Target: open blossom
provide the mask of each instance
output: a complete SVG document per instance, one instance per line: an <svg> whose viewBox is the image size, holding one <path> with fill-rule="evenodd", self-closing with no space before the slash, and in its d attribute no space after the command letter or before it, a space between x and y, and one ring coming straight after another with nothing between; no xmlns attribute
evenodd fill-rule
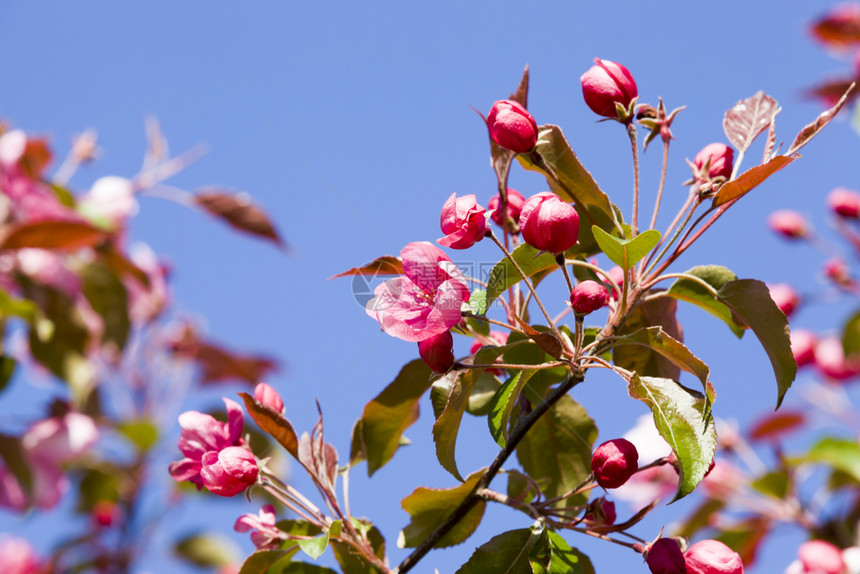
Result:
<svg viewBox="0 0 860 574"><path fill-rule="evenodd" d="M476 196L472 194L458 197L453 193L442 207L440 225L445 237L436 240L441 245L455 249L467 249L482 239L488 231L488 224L485 216L486 210L477 203Z"/></svg>
<svg viewBox="0 0 860 574"><path fill-rule="evenodd" d="M502 147L518 153L523 153L532 149L536 145L538 134L538 127L534 118L521 104L512 100L501 100L494 103L487 117L487 124L490 136L495 143Z"/></svg>
<svg viewBox="0 0 860 574"><path fill-rule="evenodd" d="M106 219L113 227L122 227L126 224L126 220L137 212L138 206L134 197L135 191L134 183L130 180L119 176L105 176L95 181L89 191L80 198L79 207L82 213Z"/></svg>
<svg viewBox="0 0 860 574"><path fill-rule="evenodd" d="M580 77L584 99L589 108L597 114L609 118L617 118L616 102L626 109L638 94L637 86L633 77L626 67L613 61L595 58L595 64Z"/></svg>
<svg viewBox="0 0 860 574"><path fill-rule="evenodd" d="M276 548L283 535L280 529L276 528L276 515L274 506L267 504L262 507L257 515L248 513L243 515L237 519L233 529L238 532L246 532L251 531L251 539L257 549L263 549Z"/></svg>
<svg viewBox="0 0 860 574"><path fill-rule="evenodd" d="M35 551L28 541L22 538L4 536L0 538L0 571L4 574L39 574L45 571L41 562Z"/></svg>
<svg viewBox="0 0 860 574"><path fill-rule="evenodd" d="M236 402L225 398L228 418L228 422L220 422L210 415L194 411L187 411L181 414L178 419L182 432L178 444L180 451L185 455L184 459L171 463L169 470L172 477L178 481L189 481L196 485L199 491L205 485L201 473L204 455L210 452L218 453L227 448L243 444L241 437L244 418L241 408Z"/></svg>
<svg viewBox="0 0 860 574"><path fill-rule="evenodd" d="M441 250L427 242L413 242L404 247L401 253L404 276L387 280L375 289L373 298L367 303L366 312L380 323L381 328L388 334L409 342L417 342L445 332L461 321L461 304L469 299L469 290L459 270Z"/></svg>

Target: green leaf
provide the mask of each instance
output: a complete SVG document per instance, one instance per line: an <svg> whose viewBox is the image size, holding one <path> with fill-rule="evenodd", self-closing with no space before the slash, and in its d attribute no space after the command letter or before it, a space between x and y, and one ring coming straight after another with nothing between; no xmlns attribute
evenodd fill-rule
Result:
<svg viewBox="0 0 860 574"><path fill-rule="evenodd" d="M533 570L529 560L530 553L541 535L534 533L532 529L518 529L502 533L494 537L488 542L477 548L468 561L457 570L455 574L533 574Z"/></svg>
<svg viewBox="0 0 860 574"><path fill-rule="evenodd" d="M466 412L472 415L479 416L483 416L488 414L490 410L493 398L501 386L498 379L492 374L488 372L484 372L478 379L470 395L466 408Z"/></svg>
<svg viewBox="0 0 860 574"><path fill-rule="evenodd" d="M431 385L432 372L422 359L417 359L404 366L393 382L365 406L361 419L357 422L353 437L351 452L351 464L363 459L367 461L368 475L371 476L391 459L398 448L403 432L415 422L419 415L419 400Z"/></svg>
<svg viewBox="0 0 860 574"><path fill-rule="evenodd" d="M750 279L727 282L718 292L720 299L730 306L753 331L763 346L772 364L778 387L777 410L781 404L788 389L795 379L797 367L790 345L788 320L771 299L768 288L763 282Z"/></svg>
<svg viewBox="0 0 860 574"><path fill-rule="evenodd" d="M714 196L713 201L713 207L718 207L741 197L759 185L765 180L775 173L799 158L799 154L793 155L778 155L761 165L756 166L744 172L734 179L722 185Z"/></svg>
<svg viewBox="0 0 860 574"><path fill-rule="evenodd" d="M365 560L349 544L332 540L330 544L343 573L344 574L378 574L379 570ZM368 522L352 519L357 531L364 532L375 553L381 560L385 561L385 540L377 528Z"/></svg>
<svg viewBox="0 0 860 574"><path fill-rule="evenodd" d="M131 325L128 309L128 295L124 285L108 266L98 263L91 263L80 269L80 277L82 281L82 291L95 312L101 317L104 327L103 339L116 345L117 349L121 351L125 346Z"/></svg>
<svg viewBox="0 0 860 574"><path fill-rule="evenodd" d="M645 231L633 238L626 240L616 238L596 225L591 228L596 242L607 257L626 271L647 255L659 242L661 238L660 232L655 229Z"/></svg>
<svg viewBox="0 0 860 574"><path fill-rule="evenodd" d="M119 431L142 451L147 451L158 441L158 429L151 421L144 419L128 421L122 423L117 427Z"/></svg>
<svg viewBox="0 0 860 574"><path fill-rule="evenodd" d="M649 300L645 300L631 309L623 326L618 333L619 338L655 326L662 328L663 332L679 342L683 341L683 331L676 317L677 307L677 301L670 298L661 297ZM622 345L612 349L614 363L620 367L643 375L674 379L680 378L680 368L660 353L649 349L645 350L634 346Z"/></svg>
<svg viewBox="0 0 860 574"><path fill-rule="evenodd" d="M17 298L11 295L4 290L0 289L0 318L7 318L13 316L19 317L32 324L36 321L37 315L37 308L34 302L26 299Z"/></svg>
<svg viewBox="0 0 860 574"><path fill-rule="evenodd" d="M278 574L338 574L336 571L329 568L313 564L302 562L290 562L281 569Z"/></svg>
<svg viewBox="0 0 860 574"><path fill-rule="evenodd" d="M585 409L569 396L565 396L536 422L517 447L517 457L525 472L537 481L546 497L553 498L567 493L583 482L591 471L590 466L593 446L598 434L597 428ZM558 504L564 506L573 506L585 503L588 499L587 494L581 494L574 497L569 497Z"/></svg>
<svg viewBox="0 0 860 574"><path fill-rule="evenodd" d="M252 396L244 392L239 393L249 414L261 429L270 435L294 457L298 460L298 438L294 429L289 421L273 409L258 401Z"/></svg>
<svg viewBox="0 0 860 574"><path fill-rule="evenodd" d="M241 567L238 574L261 574L266 572L272 566L282 558L288 554L283 550L259 550L254 552L246 558Z"/></svg>
<svg viewBox="0 0 860 574"><path fill-rule="evenodd" d="M442 466L459 480L463 480L457 467L455 453L457 437L461 421L473 389L479 377L483 374L484 370L480 369L468 369L464 371L453 371L444 377L452 380L451 387L444 409L433 425L433 436L436 447L437 458ZM486 346L478 350L473 359L466 359L465 363L480 364L490 364L500 355L504 353L507 347L503 346L498 347Z"/></svg>
<svg viewBox="0 0 860 574"><path fill-rule="evenodd" d="M236 563L240 554L238 547L231 540L214 533L199 533L181 538L174 547L175 554L187 562L203 568L216 568Z"/></svg>
<svg viewBox="0 0 860 574"><path fill-rule="evenodd" d="M17 363L14 359L5 355L0 355L0 393L6 388L14 373Z"/></svg>
<svg viewBox="0 0 860 574"><path fill-rule="evenodd" d="M787 473L783 470L773 470L756 479L751 482L752 487L762 493L773 497L779 500L783 500L789 494L790 488L790 479Z"/></svg>
<svg viewBox="0 0 860 574"><path fill-rule="evenodd" d="M659 433L670 445L679 463L679 484L673 502L689 494L704 477L716 451L716 433L711 415L706 416L707 402L703 395L689 389L670 379L639 376L634 373L628 385L628 392L632 398L645 402L652 411L655 424Z"/></svg>
<svg viewBox="0 0 860 574"><path fill-rule="evenodd" d="M842 332L842 344L846 357L857 356L860 352L860 311L856 311L845 323Z"/></svg>
<svg viewBox="0 0 860 574"><path fill-rule="evenodd" d="M596 574L590 560L578 550L572 547L557 533L553 531L547 531L552 553L552 559L549 574Z"/></svg>
<svg viewBox="0 0 860 574"><path fill-rule="evenodd" d="M506 256L493 267L487 282L486 304L490 305L496 298L523 278ZM554 255L550 253L541 253L533 247L523 242L510 254L528 278L540 272L557 266Z"/></svg>
<svg viewBox="0 0 860 574"><path fill-rule="evenodd" d="M672 297L695 305L725 322L737 337L741 338L744 333L744 327L737 322L730 309L725 303L718 299L702 285L690 279L678 279L669 289L667 293ZM706 265L693 267L684 273L701 279L717 291L727 283L737 279L736 275L725 267L714 265Z"/></svg>
<svg viewBox="0 0 860 574"><path fill-rule="evenodd" d="M826 464L832 468L848 474L860 482L860 446L855 439L844 439L833 437L825 437L815 444L803 459L804 461Z"/></svg>
<svg viewBox="0 0 860 574"><path fill-rule="evenodd" d="M470 312L473 314L481 316L485 314L487 310L487 291L482 289L474 289L470 294L469 301L462 303L462 310Z"/></svg>
<svg viewBox="0 0 860 574"><path fill-rule="evenodd" d="M613 344L620 345L631 343L640 345L650 348L664 357L680 368L696 376L700 381L710 404L714 398L713 386L709 383L709 367L699 359L682 343L663 331L662 327L656 326L643 329L617 339Z"/></svg>
<svg viewBox="0 0 860 574"><path fill-rule="evenodd" d="M490 411L488 415L488 421L490 432L497 444L504 448L507 444L508 429L512 413L522 390L526 383L536 371L532 370L524 370L518 372L498 389L490 405Z"/></svg>
<svg viewBox="0 0 860 574"><path fill-rule="evenodd" d="M684 522L673 531L673 536L680 536L686 538L692 538L699 530L710 527L714 523L713 518L714 514L721 511L726 505L725 501L710 498L705 500L694 510L688 514Z"/></svg>
<svg viewBox="0 0 860 574"><path fill-rule="evenodd" d="M98 502L105 501L115 502L119 499L120 478L122 470L106 466L102 468L92 468L85 471L79 483L78 510L84 512L90 512Z"/></svg>
<svg viewBox="0 0 860 574"><path fill-rule="evenodd" d="M300 549L313 559L315 560L323 554L329 542L329 532L324 532L320 535L309 539L301 539L296 541Z"/></svg>
<svg viewBox="0 0 860 574"><path fill-rule="evenodd" d="M402 500L402 507L411 517L410 523L401 531L398 541L398 547L414 548L423 542L437 527L441 525L472 492L486 469L481 469L472 474L459 486L449 489L434 489L419 487L411 494ZM486 503L480 499L476 504L434 547L441 548L457 545L466 540L474 531L481 521Z"/></svg>

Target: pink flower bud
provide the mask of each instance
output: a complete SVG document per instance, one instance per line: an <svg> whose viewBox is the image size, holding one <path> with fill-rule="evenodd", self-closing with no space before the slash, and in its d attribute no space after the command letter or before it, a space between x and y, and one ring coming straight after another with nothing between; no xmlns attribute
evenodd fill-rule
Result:
<svg viewBox="0 0 860 574"><path fill-rule="evenodd" d="M255 483L258 475L258 467L255 456L246 448L234 446L223 448L220 452L209 451L204 454L201 460L202 467L200 473L203 484L213 494L228 497L236 495Z"/></svg>
<svg viewBox="0 0 860 574"><path fill-rule="evenodd" d="M501 198L498 194L489 201L488 210L492 211L491 219L501 227L505 227L509 218L514 222L518 222L523 205L526 202L524 196L514 189L508 188L507 195L506 216L500 211ZM516 230L508 229L512 233Z"/></svg>
<svg viewBox="0 0 860 574"><path fill-rule="evenodd" d="M827 201L828 205L833 212L839 216L843 217L856 219L860 218L860 196L857 192L842 188L835 188L828 196Z"/></svg>
<svg viewBox="0 0 860 574"><path fill-rule="evenodd" d="M576 285L573 290L570 297L571 305L575 313L582 315L588 314L601 308L607 304L609 296L607 288L603 285L593 280L585 280Z"/></svg>
<svg viewBox="0 0 860 574"><path fill-rule="evenodd" d="M739 555L723 543L717 540L708 539L699 542L690 547L685 554L687 574L743 574L744 570L743 563Z"/></svg>
<svg viewBox="0 0 860 574"><path fill-rule="evenodd" d="M453 192L442 208L440 221L441 229L446 236L437 240L438 244L455 249L466 249L472 246L486 235L488 227L485 215L486 210L476 202L476 196L472 194L457 198Z"/></svg>
<svg viewBox="0 0 860 574"><path fill-rule="evenodd" d="M535 120L529 112L518 102L511 100L501 100L494 103L487 117L487 124L492 140L502 147L518 153L527 152L533 148L537 142L538 128Z"/></svg>
<svg viewBox="0 0 860 574"><path fill-rule="evenodd" d="M547 251L553 253L561 253L575 245L578 239L579 227L579 215L571 205L564 202L552 192L543 192L532 196L524 203L520 216L519 223L523 239L530 245L542 251Z"/></svg>
<svg viewBox="0 0 860 574"><path fill-rule="evenodd" d="M418 342L419 355L432 370L438 373L446 373L454 363L453 344L453 338L449 330L443 333Z"/></svg>
<svg viewBox="0 0 860 574"><path fill-rule="evenodd" d="M821 373L833 380L842 381L852 378L860 374L860 363L856 359L850 360L846 358L841 340L836 337L829 337L818 341L815 347L814 356L816 365Z"/></svg>
<svg viewBox="0 0 860 574"><path fill-rule="evenodd" d="M277 391L269 385L265 383L258 383L254 390L254 398L258 401L279 413L283 413L284 405L283 400Z"/></svg>
<svg viewBox="0 0 860 574"><path fill-rule="evenodd" d="M100 500L93 505L92 512L92 518L96 525L103 527L109 527L113 525L116 525L120 517L120 511L116 503L108 500Z"/></svg>
<svg viewBox="0 0 860 574"><path fill-rule="evenodd" d="M609 526L614 524L617 517L614 502L609 501L604 497L600 497L588 503L588 505L584 519L598 525Z"/></svg>
<svg viewBox="0 0 860 574"><path fill-rule="evenodd" d="M618 118L616 103L620 104L626 109L638 94L636 83L627 68L622 65L612 61L595 58L595 64L586 72L580 78L585 101L589 108L597 114L609 118Z"/></svg>
<svg viewBox="0 0 860 574"><path fill-rule="evenodd" d="M804 572L818 574L842 574L845 567L840 549L834 545L828 542L820 540L813 540L805 542L801 545L798 551L798 556L800 561L804 568Z"/></svg>
<svg viewBox="0 0 860 574"><path fill-rule="evenodd" d="M848 266L845 262L838 258L832 258L826 262L823 269L825 276L838 285L845 287L850 286L853 282Z"/></svg>
<svg viewBox="0 0 860 574"><path fill-rule="evenodd" d="M671 538L660 538L651 545L645 553L645 560L652 574L683 574L687 573L684 556L677 542Z"/></svg>
<svg viewBox="0 0 860 574"><path fill-rule="evenodd" d="M693 161L695 171L694 176L699 183L719 177L724 177L727 179L731 177L733 165L733 149L725 144L721 143L711 143L704 147L695 157ZM707 172L703 171L708 164Z"/></svg>
<svg viewBox="0 0 860 574"><path fill-rule="evenodd" d="M809 232L809 227L807 222L803 215L795 211L789 210L780 210L770 215L768 222L770 229L788 239L796 239L808 237Z"/></svg>
<svg viewBox="0 0 860 574"><path fill-rule="evenodd" d="M603 443L595 450L591 462L591 469L594 474L596 482L603 488L617 488L623 485L638 469L638 453L636 447L629 440L618 438Z"/></svg>
<svg viewBox="0 0 860 574"><path fill-rule="evenodd" d="M793 287L787 284L781 283L768 286L771 298L780 310L789 318L799 305L801 301L800 297Z"/></svg>
<svg viewBox="0 0 860 574"><path fill-rule="evenodd" d="M482 339L476 339L472 344L470 350L470 354L476 353L481 347L489 345L502 346L507 344L508 333L500 331L491 331L488 336L493 342L486 341L486 338Z"/></svg>
<svg viewBox="0 0 860 574"><path fill-rule="evenodd" d="M815 334L807 330L793 330L790 334L790 340L791 350L798 367L801 367L815 362L815 354L816 338Z"/></svg>
<svg viewBox="0 0 860 574"><path fill-rule="evenodd" d="M623 269L618 266L611 268L608 273L612 280L617 284L619 288L623 288L625 273ZM612 286L610 295L613 300L619 299L620 293Z"/></svg>

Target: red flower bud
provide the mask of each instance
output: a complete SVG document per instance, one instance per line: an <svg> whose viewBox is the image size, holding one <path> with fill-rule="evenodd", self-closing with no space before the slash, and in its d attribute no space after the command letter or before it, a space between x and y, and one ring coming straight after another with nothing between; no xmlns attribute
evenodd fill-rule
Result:
<svg viewBox="0 0 860 574"><path fill-rule="evenodd" d="M466 249L472 246L486 235L488 227L485 215L486 210L476 202L476 196L472 194L457 198L453 193L444 204L441 213L440 225L442 231L446 236L437 240L438 244L455 249Z"/></svg>
<svg viewBox="0 0 860 574"><path fill-rule="evenodd" d="M109 527L113 525L116 525L120 517L120 511L117 505L113 501L105 500L99 500L94 505L92 509L92 518L96 525L103 527Z"/></svg>
<svg viewBox="0 0 860 574"><path fill-rule="evenodd" d="M579 215L571 205L564 202L552 192L544 192L531 196L522 207L519 223L523 239L530 245L542 251L547 251L553 253L561 253L576 244L579 232Z"/></svg>
<svg viewBox="0 0 860 574"><path fill-rule="evenodd" d="M507 206L506 204L507 217L500 211L501 199L499 195L495 196L489 201L488 210L492 211L491 219L500 226L505 227L508 218L518 223L523 205L526 202L524 196L514 189L508 188L507 191ZM508 229L509 233L515 230Z"/></svg>
<svg viewBox="0 0 860 574"><path fill-rule="evenodd" d="M588 314L601 308L607 304L609 296L607 288L603 285L593 280L585 280L576 285L573 290L570 297L571 305L575 313L582 315Z"/></svg>
<svg viewBox="0 0 860 574"><path fill-rule="evenodd" d="M799 305L801 301L800 297L793 287L787 284L781 283L768 286L771 298L780 310L789 318Z"/></svg>
<svg viewBox="0 0 860 574"><path fill-rule="evenodd" d="M768 220L768 224L773 231L788 239L797 239L807 237L809 233L809 226L803 215L795 211L789 210L782 210L772 213Z"/></svg>
<svg viewBox="0 0 860 574"><path fill-rule="evenodd" d="M843 188L835 188L828 196L827 201L828 205L833 212L841 217L857 219L860 218L860 195L856 192Z"/></svg>
<svg viewBox="0 0 860 574"><path fill-rule="evenodd" d="M815 362L815 356L816 336L811 331L805 330L792 330L790 334L790 340L791 350L798 367L801 367Z"/></svg>
<svg viewBox="0 0 860 574"><path fill-rule="evenodd" d="M687 573L684 556L676 540L669 538L660 538L651 545L645 552L645 560L652 574L683 574Z"/></svg>
<svg viewBox="0 0 860 574"><path fill-rule="evenodd" d="M695 157L693 161L695 169L694 176L699 183L718 177L724 177L727 179L731 177L733 166L733 149L722 143L711 143L703 148ZM706 163L708 166L708 171L704 172Z"/></svg>
<svg viewBox="0 0 860 574"><path fill-rule="evenodd" d="M494 103L487 117L487 124L491 139L502 147L518 153L528 152L536 145L538 134L538 128L535 120L529 112L518 102L511 100L501 100Z"/></svg>
<svg viewBox="0 0 860 574"><path fill-rule="evenodd" d="M443 333L418 342L419 355L432 370L438 373L445 373L454 364L453 345L453 338L449 330Z"/></svg>
<svg viewBox="0 0 860 574"><path fill-rule="evenodd" d="M269 385L265 383L258 383L254 390L254 398L258 401L279 413L282 413L284 408L284 404L280 395Z"/></svg>
<svg viewBox="0 0 860 574"><path fill-rule="evenodd" d="M843 346L841 340L836 337L828 337L817 342L814 353L814 357L816 365L821 373L832 380L841 381L852 378L860 374L860 362L856 359L849 360L845 355Z"/></svg>
<svg viewBox="0 0 860 574"><path fill-rule="evenodd" d="M743 574L744 570L743 563L739 555L723 543L717 540L707 539L699 542L690 547L685 554L686 567L688 574Z"/></svg>
<svg viewBox="0 0 860 574"><path fill-rule="evenodd" d="M580 78L585 101L589 108L597 114L609 118L618 118L616 103L620 104L626 109L638 94L636 83L627 68L622 65L612 61L595 58L595 64L586 72Z"/></svg>
<svg viewBox="0 0 860 574"><path fill-rule="evenodd" d="M596 482L603 488L617 488L623 485L638 469L638 453L636 447L629 440L618 438L603 443L595 450L591 462L591 469L594 474Z"/></svg>
<svg viewBox="0 0 860 574"><path fill-rule="evenodd" d="M804 543L799 547L798 556L800 561L804 568L804 572L819 574L841 574L844 570L845 566L840 549L831 543L820 540L812 540Z"/></svg>
<svg viewBox="0 0 860 574"><path fill-rule="evenodd" d="M256 482L259 470L255 457L247 448L236 446L230 446L219 451L209 451L204 454L201 460L202 467L200 471L203 484L208 490L214 494L226 497L231 497L243 491Z"/></svg>
<svg viewBox="0 0 860 574"><path fill-rule="evenodd" d="M614 524L617 517L614 502L609 501L604 496L589 502L584 519L598 525L609 526Z"/></svg>

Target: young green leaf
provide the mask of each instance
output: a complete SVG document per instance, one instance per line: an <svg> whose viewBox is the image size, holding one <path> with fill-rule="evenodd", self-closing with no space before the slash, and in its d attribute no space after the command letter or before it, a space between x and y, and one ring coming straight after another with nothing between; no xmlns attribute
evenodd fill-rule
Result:
<svg viewBox="0 0 860 574"><path fill-rule="evenodd" d="M493 268L487 282L486 305L490 305L495 299L511 287L522 280L522 276L508 259L504 256ZM512 257L517 263L522 271L529 277L547 269L558 267L554 256L549 253L541 253L526 243L522 243L511 253Z"/></svg>
<svg viewBox="0 0 860 574"><path fill-rule="evenodd" d="M300 549L313 559L315 560L323 554L329 542L329 532L325 531L320 535L312 538L296 540Z"/></svg>
<svg viewBox="0 0 860 574"><path fill-rule="evenodd" d="M676 317L677 309L677 301L663 296L649 300L645 300L630 311L623 327L618 331L618 336L628 335L649 327L658 326L667 334L680 342L683 338L683 331ZM680 378L680 368L661 354L651 350L630 346L617 346L612 351L613 361L618 366L641 375L652 376L674 379Z"/></svg>
<svg viewBox="0 0 860 574"><path fill-rule="evenodd" d="M525 528L505 532L494 537L488 542L477 548L468 561L457 570L455 574L533 574L532 566L529 559L531 551L541 536L531 529Z"/></svg>
<svg viewBox="0 0 860 574"><path fill-rule="evenodd" d="M547 529L548 537L552 552L552 559L550 567L549 574L595 574L594 568L587 556L583 555L580 551L572 547L565 541L563 537L556 532Z"/></svg>
<svg viewBox="0 0 860 574"><path fill-rule="evenodd" d="M744 333L744 327L738 324L730 308L705 287L694 280L681 278L671 285L667 293L671 297L693 304L725 322L737 337L741 338ZM695 266L684 273L699 278L712 287L714 291L718 291L727 283L737 279L736 275L725 267L714 265Z"/></svg>
<svg viewBox="0 0 860 574"><path fill-rule="evenodd" d="M504 449L507 443L508 429L511 415L521 392L526 383L536 371L531 369L518 372L504 384L496 393L492 399L488 416L488 422L491 434L496 442Z"/></svg>
<svg viewBox="0 0 860 574"><path fill-rule="evenodd" d="M175 554L187 562L196 566L206 568L216 568L235 563L240 553L235 543L219 534L215 533L204 532L187 536L178 541L174 547Z"/></svg>
<svg viewBox="0 0 860 574"><path fill-rule="evenodd" d="M348 544L341 541L331 540L330 544L343 574L379 574L379 570L369 563ZM385 561L385 540L377 528L368 522L361 520L353 519L353 524L357 531L363 534L369 542L375 554L381 560Z"/></svg>
<svg viewBox="0 0 860 574"><path fill-rule="evenodd" d="M239 570L239 574L257 574L266 573L271 566L272 566L287 554L286 550L257 550L247 557Z"/></svg>
<svg viewBox="0 0 860 574"><path fill-rule="evenodd" d="M832 468L843 472L851 476L860 483L860 446L855 439L847 438L824 437L812 447L807 455L800 460L826 464Z"/></svg>
<svg viewBox="0 0 860 574"><path fill-rule="evenodd" d="M711 415L706 416L707 402L703 395L689 389L670 379L640 376L634 373L628 383L628 392L632 398L645 402L651 410L659 434L669 443L679 463L679 485L673 501L687 496L704 477L716 451L716 433Z"/></svg>
<svg viewBox="0 0 860 574"><path fill-rule="evenodd" d="M593 226L592 230L595 240L607 257L626 271L648 254L660 241L661 235L659 231L655 229L645 231L633 238L625 240L616 238L597 226Z"/></svg>
<svg viewBox="0 0 860 574"><path fill-rule="evenodd" d="M411 518L410 523L401 531L397 546L411 548L416 547L452 514L459 504L469 496L486 469L481 469L468 477L463 484L451 489L434 489L420 487L402 501L402 506ZM486 503L481 499L434 547L439 548L448 547L462 543L473 533L481 521Z"/></svg>
<svg viewBox="0 0 860 574"><path fill-rule="evenodd" d="M125 286L108 266L94 262L84 266L80 271L83 293L95 312L99 315L104 325L103 340L114 343L118 350L122 350L126 343L131 325L128 303L129 299Z"/></svg>
<svg viewBox="0 0 860 574"><path fill-rule="evenodd" d="M467 311L475 315L483 316L487 310L487 290L479 289L472 290L468 301L462 304L462 310Z"/></svg>

